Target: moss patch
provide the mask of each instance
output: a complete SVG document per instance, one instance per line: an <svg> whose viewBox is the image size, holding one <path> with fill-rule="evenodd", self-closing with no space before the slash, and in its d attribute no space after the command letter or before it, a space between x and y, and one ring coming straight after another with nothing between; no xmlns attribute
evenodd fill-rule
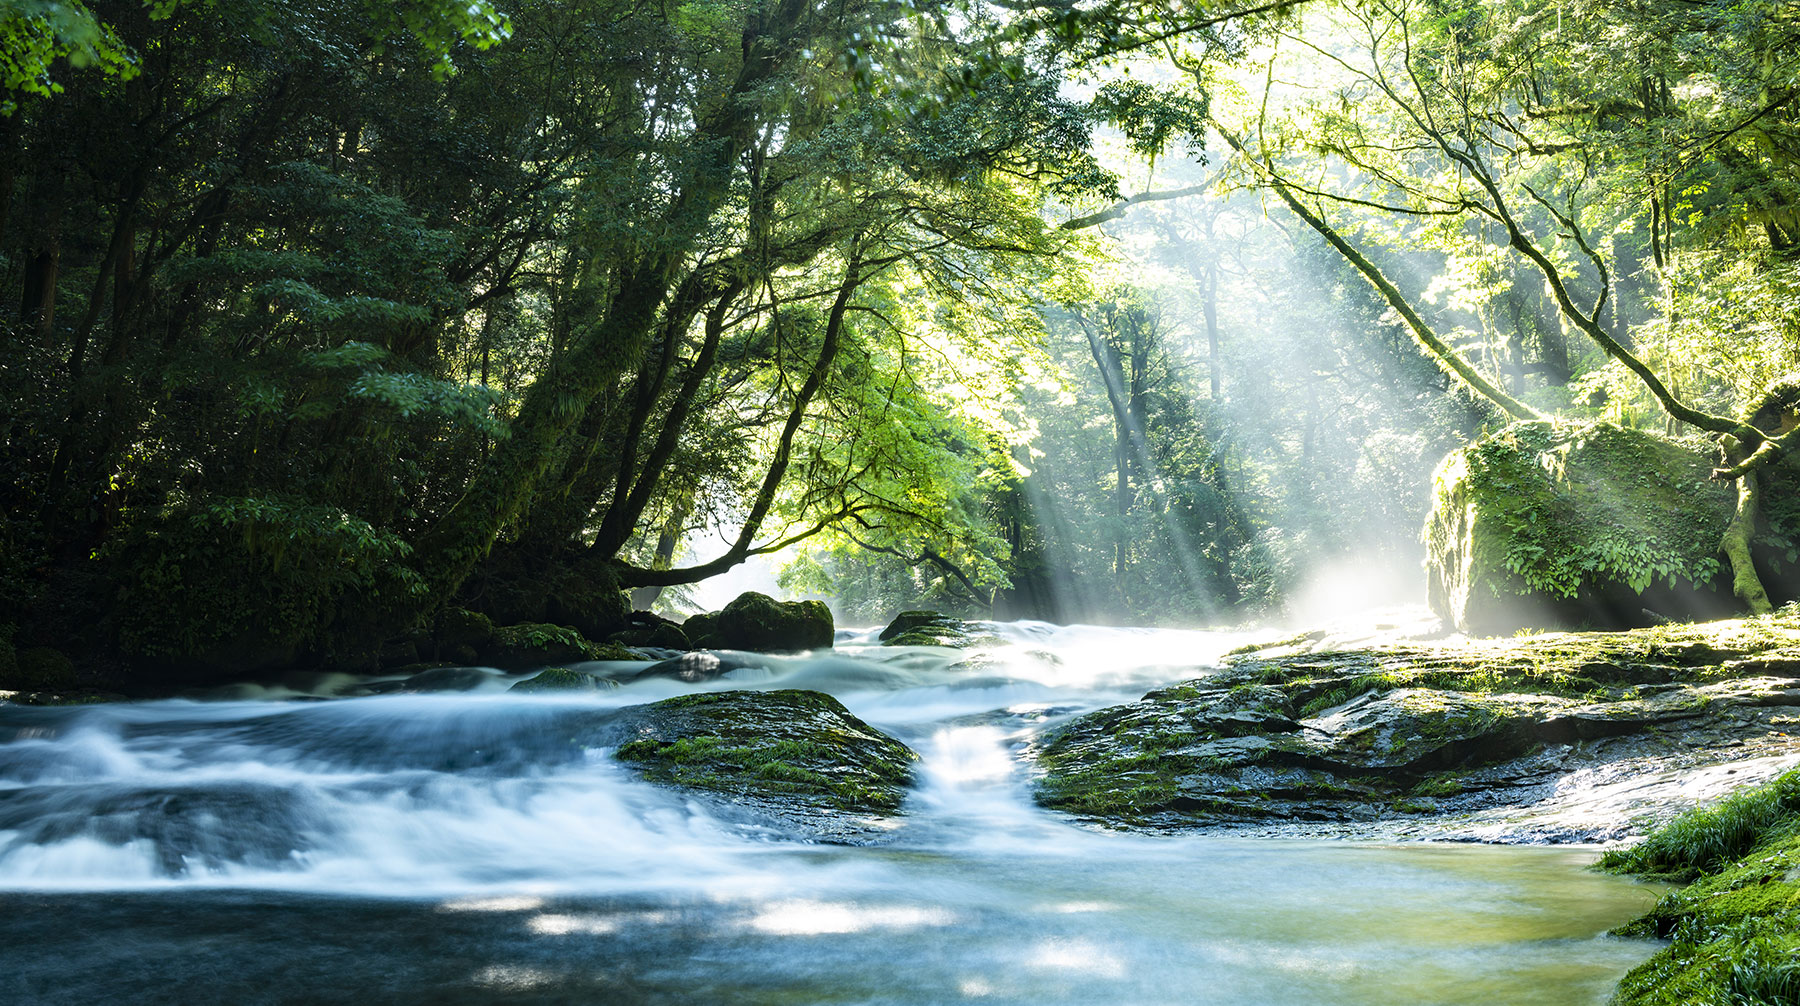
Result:
<svg viewBox="0 0 1800 1006"><path fill-rule="evenodd" d="M917 756L903 744L865 724L827 694L803 690L699 692L658 702L635 711L634 737L617 748L616 757L657 782L743 797L785 799L817 808L870 813L890 813L901 807Z"/></svg>
<svg viewBox="0 0 1800 1006"><path fill-rule="evenodd" d="M1661 937L1672 943L1625 977L1613 1001L1620 1006L1669 1006L1705 1003L1775 1006L1800 1002L1800 772L1791 772L1769 783L1681 816L1632 849L1610 852L1600 862L1603 870L1698 878L1690 885L1664 897L1646 916L1618 930L1621 935Z"/></svg>

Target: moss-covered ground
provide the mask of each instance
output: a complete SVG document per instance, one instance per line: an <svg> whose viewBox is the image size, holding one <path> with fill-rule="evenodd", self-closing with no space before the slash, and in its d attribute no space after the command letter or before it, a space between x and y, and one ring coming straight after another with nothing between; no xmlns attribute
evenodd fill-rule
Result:
<svg viewBox="0 0 1800 1006"><path fill-rule="evenodd" d="M1607 853L1600 866L1610 871L1693 881L1663 898L1646 916L1620 929L1621 934L1669 939L1671 944L1625 977L1613 1001L1618 1006L1792 1006L1800 1001L1800 772L1791 772L1768 783L1677 818L1633 848Z"/></svg>

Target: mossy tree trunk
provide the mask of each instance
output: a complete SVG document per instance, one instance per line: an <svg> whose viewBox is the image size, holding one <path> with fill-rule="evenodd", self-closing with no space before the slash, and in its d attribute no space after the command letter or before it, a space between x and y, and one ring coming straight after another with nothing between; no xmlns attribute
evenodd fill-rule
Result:
<svg viewBox="0 0 1800 1006"><path fill-rule="evenodd" d="M1733 573L1733 592L1752 614L1767 614L1773 611L1773 606L1755 570L1751 549L1759 508L1760 487L1756 471L1747 471L1737 479L1736 508L1722 538L1721 547L1730 561ZM1733 464L1741 462L1743 451L1736 438L1726 436L1723 442L1727 461Z"/></svg>

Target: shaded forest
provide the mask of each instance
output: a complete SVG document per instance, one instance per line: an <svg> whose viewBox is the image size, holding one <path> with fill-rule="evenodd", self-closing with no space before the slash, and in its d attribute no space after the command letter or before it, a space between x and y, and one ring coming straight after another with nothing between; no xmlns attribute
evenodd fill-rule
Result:
<svg viewBox="0 0 1800 1006"><path fill-rule="evenodd" d="M1785 420L1750 421L1800 359L1800 7L1788 2L1520 2L1058 3L533 0L495 4L26 2L6 7L0 147L0 494L0 630L15 650L51 646L106 674L376 666L396 642L466 608L501 624L544 623L605 640L638 608L684 609L683 589L759 556L780 556L789 588L831 598L843 618L875 620L905 606L1064 621L1220 623L1279 611L1331 565L1417 572L1434 468L1447 451L1515 419L1597 420L1704 438L1739 496L1739 538L1757 535L1755 474L1789 449Z"/></svg>

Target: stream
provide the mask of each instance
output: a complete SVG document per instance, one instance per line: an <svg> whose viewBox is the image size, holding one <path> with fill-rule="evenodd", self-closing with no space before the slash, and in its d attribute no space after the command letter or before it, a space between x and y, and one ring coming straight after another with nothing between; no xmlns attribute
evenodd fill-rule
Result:
<svg viewBox="0 0 1800 1006"><path fill-rule="evenodd" d="M840 1003L1596 1004L1657 945L1603 935L1653 904L1657 888L1588 871L1593 849L1123 834L1085 826L1033 806L1023 748L1036 733L1069 717L1199 674L1244 637L1228 633L1004 623L988 627L1008 642L972 663L966 650L874 645L873 632L842 632L836 652L773 658L704 686L652 679L597 693L508 695L511 674L471 692L324 698L358 686L350 677L309 679L305 688L244 686L212 698L57 708L0 706L0 1000L9 1003L301 1002ZM641 782L599 742L608 716L619 708L702 688L818 688L921 753L917 787L900 818L864 846L800 842L777 819ZM646 664L578 665L622 677Z"/></svg>

